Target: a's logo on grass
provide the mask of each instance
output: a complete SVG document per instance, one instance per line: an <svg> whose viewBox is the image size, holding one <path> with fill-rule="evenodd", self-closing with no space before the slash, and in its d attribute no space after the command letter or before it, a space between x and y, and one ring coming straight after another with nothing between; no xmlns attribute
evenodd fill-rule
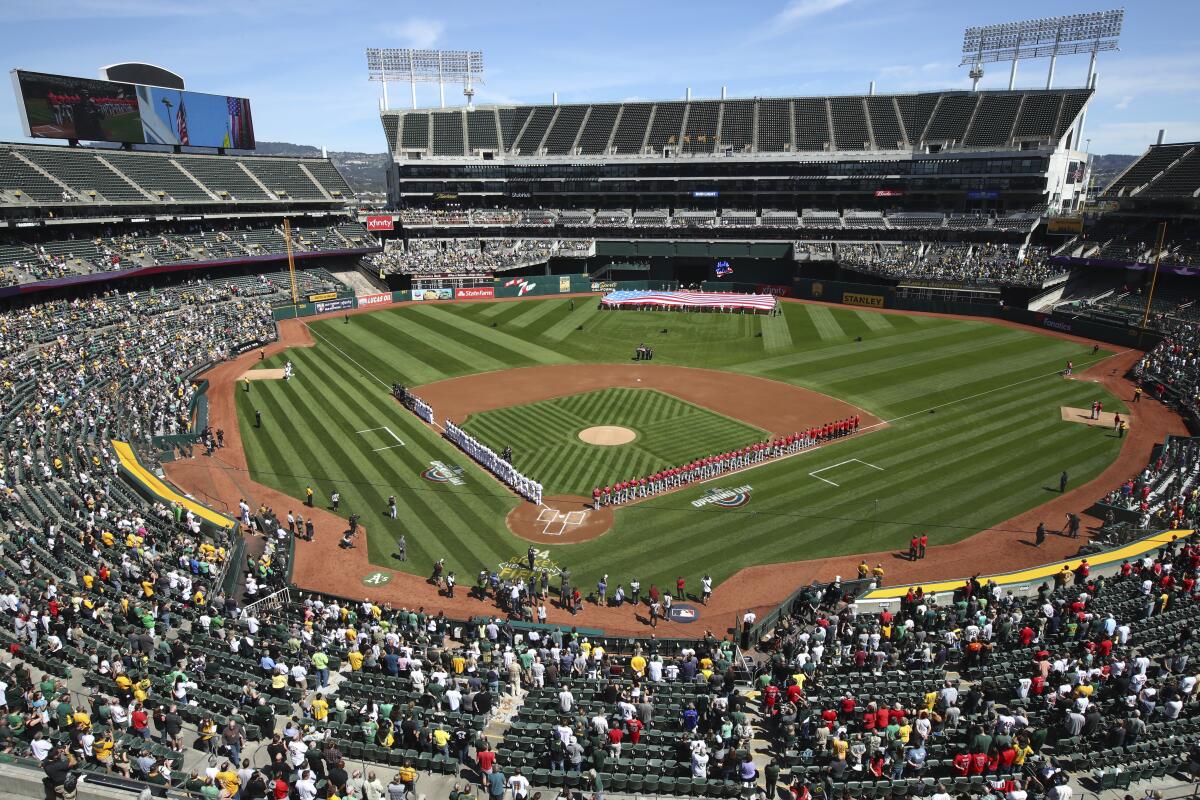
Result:
<svg viewBox="0 0 1200 800"><path fill-rule="evenodd" d="M388 573L382 572L376 572L366 575L362 580L362 585L370 587L375 587L384 585L390 582L392 576Z"/></svg>
<svg viewBox="0 0 1200 800"><path fill-rule="evenodd" d="M667 618L671 621L687 624L694 622L699 618L699 611L695 606L688 604L676 604L671 607Z"/></svg>
<svg viewBox="0 0 1200 800"><path fill-rule="evenodd" d="M429 468L421 473L421 477L432 482L447 483L458 486L464 485L463 470L440 461L432 461Z"/></svg>
<svg viewBox="0 0 1200 800"><path fill-rule="evenodd" d="M697 508L701 508L707 505L715 505L725 508L736 508L746 505L750 500L752 485L744 485L730 489L720 488L709 489L700 499L692 501L692 505Z"/></svg>

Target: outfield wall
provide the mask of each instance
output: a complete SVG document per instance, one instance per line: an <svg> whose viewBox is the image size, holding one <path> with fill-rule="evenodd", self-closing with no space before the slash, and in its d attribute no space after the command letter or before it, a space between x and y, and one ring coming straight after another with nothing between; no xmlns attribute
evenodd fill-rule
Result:
<svg viewBox="0 0 1200 800"><path fill-rule="evenodd" d="M916 300L897 297L893 287L888 286L796 278L793 284L791 297L835 303L863 308L875 308L1000 319L1033 327L1075 335L1127 348L1150 349L1163 338L1160 332L1131 325L1110 324L1084 317L1056 311L1050 314L1006 306Z"/></svg>

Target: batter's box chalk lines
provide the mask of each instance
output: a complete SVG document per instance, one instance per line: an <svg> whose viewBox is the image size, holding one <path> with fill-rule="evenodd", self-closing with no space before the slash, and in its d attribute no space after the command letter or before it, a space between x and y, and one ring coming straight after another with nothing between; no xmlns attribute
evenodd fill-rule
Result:
<svg viewBox="0 0 1200 800"><path fill-rule="evenodd" d="M561 536L565 534L568 527L582 525L586 519L587 511L573 511L565 513L550 507L545 507L539 513L537 521L543 524L542 534L546 536ZM551 530L555 525L559 526L557 530Z"/></svg>
<svg viewBox="0 0 1200 800"><path fill-rule="evenodd" d="M852 458L809 473L810 476L836 487L840 487L840 484L834 482L828 479L822 477L818 474L850 463L858 463L876 470L884 471L884 468L856 458Z"/></svg>

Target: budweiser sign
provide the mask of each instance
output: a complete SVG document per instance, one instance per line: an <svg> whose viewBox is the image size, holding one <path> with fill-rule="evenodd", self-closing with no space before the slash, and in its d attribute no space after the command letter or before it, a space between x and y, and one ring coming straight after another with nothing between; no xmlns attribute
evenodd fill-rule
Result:
<svg viewBox="0 0 1200 800"><path fill-rule="evenodd" d="M392 304L392 294L389 292L359 296L357 299L357 306L360 308L370 306Z"/></svg>
<svg viewBox="0 0 1200 800"><path fill-rule="evenodd" d="M368 231L389 231L394 230L394 219L390 216L368 216L366 219L366 226Z"/></svg>
<svg viewBox="0 0 1200 800"><path fill-rule="evenodd" d="M455 289L455 299L467 299L490 298L494 298L494 287L488 286L486 287L464 287Z"/></svg>

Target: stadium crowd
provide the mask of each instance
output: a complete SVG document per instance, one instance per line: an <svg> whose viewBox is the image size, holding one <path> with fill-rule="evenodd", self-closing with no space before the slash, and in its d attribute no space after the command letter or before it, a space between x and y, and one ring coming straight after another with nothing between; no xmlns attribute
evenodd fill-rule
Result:
<svg viewBox="0 0 1200 800"><path fill-rule="evenodd" d="M934 281L973 286L1039 286L1061 271L1049 264L1045 247L1028 246L1023 257L1019 257L1017 248L1013 245L997 244L960 245L929 243L877 244L871 243L852 243L838 246L838 261L843 267L892 279Z"/></svg>
<svg viewBox="0 0 1200 800"><path fill-rule="evenodd" d="M484 240L472 239L433 240L414 239L406 243L394 242L383 252L366 257L365 261L371 269L381 274L444 275L476 275L508 270L541 263L553 257L588 257L594 242L590 240L543 240L523 239Z"/></svg>
<svg viewBox="0 0 1200 800"><path fill-rule="evenodd" d="M40 303L0 313L0 604L5 611L0 640L9 649L0 667L0 754L41 768L53 792L83 768L193 791L207 798L402 800L425 772L438 772L476 782L492 799L529 797L532 784L555 789L732 797L752 788L789 789L794 799L876 796L882 785L945 800L958 794L1003 794L1007 800L1071 800L1066 778L1101 764L1114 784L1182 766L1200 774L1194 600L1200 547L1177 541L1103 579L1084 566L1059 573L1027 599L974 580L947 599L912 590L896 611L861 612L839 583L806 592L777 626L759 629L750 615L739 624L741 650L761 649L765 660L749 686L732 638L660 641L606 638L520 625L545 619L552 575L530 555L528 567L480 574L472 594L493 600L504 614L457 622L434 610L271 594L285 585L288 537L300 535L293 520L263 505L239 509L256 546L241 559L231 531L204 522L182 506L144 499L124 481L109 439L128 440L149 459L157 437L189 432L194 370L275 338L269 305L222 281L194 281L164 289ZM665 616L672 601L707 600L713 579L706 574L690 594L682 575L673 590L600 580L591 598ZM1196 370L1194 330L1182 329L1143 363L1144 374L1177 384ZM1183 491L1178 465L1197 465L1197 444L1183 441L1155 467L1172 496ZM504 694L518 709L497 746L482 734ZM556 573L560 601L578 609L581 593L564 569ZM769 761L751 742L770 739Z"/></svg>

